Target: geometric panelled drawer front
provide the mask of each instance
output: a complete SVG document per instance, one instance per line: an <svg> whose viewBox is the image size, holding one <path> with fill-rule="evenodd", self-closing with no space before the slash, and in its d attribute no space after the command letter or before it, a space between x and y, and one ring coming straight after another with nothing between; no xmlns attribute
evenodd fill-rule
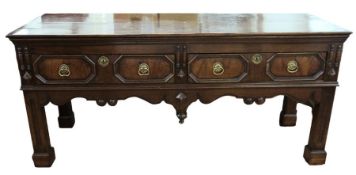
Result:
<svg viewBox="0 0 356 175"><path fill-rule="evenodd" d="M35 60L33 64L35 76L44 84L83 84L87 83L92 80L95 76L96 72L95 67L95 63L86 56L84 55L39 55Z"/></svg>
<svg viewBox="0 0 356 175"><path fill-rule="evenodd" d="M321 53L277 53L267 60L266 73L272 80L277 81L283 81L306 80L315 80L319 78L324 72L325 68L325 59L326 53L319 54Z"/></svg>
<svg viewBox="0 0 356 175"><path fill-rule="evenodd" d="M174 55L120 55L114 63L114 72L116 77L124 83L171 83L175 80L173 79L174 75Z"/></svg>
<svg viewBox="0 0 356 175"><path fill-rule="evenodd" d="M188 67L189 81L197 83L208 83L231 82L238 82L242 80L247 74L248 70L248 62L242 55L234 54L190 54L188 58Z"/></svg>

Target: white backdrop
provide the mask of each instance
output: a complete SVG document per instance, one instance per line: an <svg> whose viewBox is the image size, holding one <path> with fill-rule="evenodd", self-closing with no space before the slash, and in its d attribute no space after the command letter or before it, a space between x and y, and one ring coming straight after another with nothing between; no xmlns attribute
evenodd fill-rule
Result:
<svg viewBox="0 0 356 175"><path fill-rule="evenodd" d="M355 174L356 141L354 141L356 132L356 117L353 110L355 98L354 83L356 60L352 51L356 46L355 35L351 36L345 44L339 79L341 85L337 90L326 149L328 153L327 162L322 166L309 166L302 157L304 146L307 142L311 121L311 109L298 104L298 121L296 127L288 128L279 127L278 118L282 103L282 96L267 100L263 106L246 106L240 98L224 97L208 105L204 105L198 102L192 104L188 110L188 117L184 125L179 125L173 107L164 103L153 105L136 98L131 98L125 101L119 101L115 107L98 107L95 102L82 99L74 99L73 106L76 117L76 126L72 129L59 129L57 122L57 107L51 104L46 107L50 135L52 144L55 148L57 158L51 168L34 168L31 157L33 152L22 93L19 89L20 83L14 48L11 42L4 37L9 32L43 13L67 12L179 12L250 13L254 12L275 13L289 12L310 13L326 19L352 31L356 31L355 10L352 1L346 0L331 1L309 0L288 1L284 0L259 1L255 0L241 1L173 0L169 1L149 0L114 1L102 0L85 1L75 0L48 0L44 2L37 0L26 1L12 0L2 0L0 8L1 17L0 37L1 59L0 76L2 82L0 88L0 174L94 174L165 174L291 174L341 174Z"/></svg>

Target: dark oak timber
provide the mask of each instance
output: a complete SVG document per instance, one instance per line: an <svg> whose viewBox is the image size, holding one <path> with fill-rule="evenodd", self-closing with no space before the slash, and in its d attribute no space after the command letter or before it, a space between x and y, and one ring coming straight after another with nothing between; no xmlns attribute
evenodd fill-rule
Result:
<svg viewBox="0 0 356 175"><path fill-rule="evenodd" d="M311 165L324 164L326 159L325 147L334 96L340 64L343 44L351 32L311 15L303 14L44 14L6 36L15 44L18 65L25 101L34 151L33 160L36 167L50 167L56 157L50 142L44 107L50 102L58 106L59 112L58 122L60 128L73 128L75 121L71 100L80 97L95 101L100 106L110 105L115 106L118 101L134 96L156 105L163 101L173 106L178 120L182 125L187 117L187 110L190 104L198 100L202 103L208 104L223 96L229 95L241 99L247 104L264 104L267 99L280 95L284 96L283 105L279 120L280 126L296 126L296 104L303 104L312 107L313 116L309 140L304 152L304 158Z"/></svg>
<svg viewBox="0 0 356 175"><path fill-rule="evenodd" d="M55 159L55 155L54 148L51 146L50 141L47 124L46 116L44 106L37 102L39 97L37 93L25 92L24 95L28 118L31 134L34 151L32 158L36 167L50 167Z"/></svg>
<svg viewBox="0 0 356 175"><path fill-rule="evenodd" d="M327 136L330 119L335 91L335 87L331 87L329 88L324 88L321 93L321 98L320 102L316 104L312 111L313 115L312 124L310 132L309 140L308 145L305 146L304 157L307 162L314 165L320 164L324 164L326 159L326 154L325 147Z"/></svg>
<svg viewBox="0 0 356 175"><path fill-rule="evenodd" d="M292 99L287 96L284 96L283 105L282 110L280 114L280 120L279 122L280 126L294 126L296 125L297 115L296 117L297 111L296 109L297 105L296 101Z"/></svg>
<svg viewBox="0 0 356 175"><path fill-rule="evenodd" d="M58 105L59 115L58 120L60 129L61 128L72 128L74 125L75 121L74 112L72 110L72 105L70 101L62 105Z"/></svg>

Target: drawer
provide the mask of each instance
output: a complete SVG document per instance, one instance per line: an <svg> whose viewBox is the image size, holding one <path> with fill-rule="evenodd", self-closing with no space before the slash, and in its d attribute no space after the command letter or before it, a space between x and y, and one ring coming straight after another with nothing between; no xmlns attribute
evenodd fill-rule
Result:
<svg viewBox="0 0 356 175"><path fill-rule="evenodd" d="M112 55L106 54L90 54L86 55L33 55L33 61L34 73L40 84L110 84L133 83L170 83L174 82L174 65L175 59L174 55L156 54L139 54L135 55L117 54Z"/></svg>
<svg viewBox="0 0 356 175"><path fill-rule="evenodd" d="M87 83L93 79L96 74L95 65L93 61L88 57L84 55L42 55L37 57L33 63L34 73L37 78L44 84L82 84Z"/></svg>
<svg viewBox="0 0 356 175"><path fill-rule="evenodd" d="M40 84L110 84L112 85L128 83L174 83L174 71L176 49L175 45L165 44L155 44L149 45L145 44L113 45L108 45L83 45L43 46L34 46L30 48L32 52L29 62L33 63L36 78L33 83Z"/></svg>
<svg viewBox="0 0 356 175"><path fill-rule="evenodd" d="M317 80L321 79L325 69L325 64L326 52L314 52L292 53L266 53L254 52L256 53L228 54L188 54L188 67L189 81L196 83L209 83L232 82L257 82L278 81L294 81Z"/></svg>
<svg viewBox="0 0 356 175"><path fill-rule="evenodd" d="M248 68L248 62L246 58L242 55L236 54L190 54L188 57L188 67L189 81L197 83L204 83L227 82L239 82L247 76Z"/></svg>
<svg viewBox="0 0 356 175"><path fill-rule="evenodd" d="M174 82L174 65L175 59L174 55L120 55L116 60L113 64L114 64L114 74L121 82L126 83L169 83Z"/></svg>
<svg viewBox="0 0 356 175"><path fill-rule="evenodd" d="M326 54L322 53L277 53L267 60L266 71L267 75L274 81L283 81L306 80L315 80L319 78L324 72L325 66L325 58Z"/></svg>

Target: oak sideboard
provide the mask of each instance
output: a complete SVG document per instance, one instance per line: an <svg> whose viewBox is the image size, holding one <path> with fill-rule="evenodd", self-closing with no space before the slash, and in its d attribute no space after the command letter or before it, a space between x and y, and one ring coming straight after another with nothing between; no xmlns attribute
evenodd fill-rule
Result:
<svg viewBox="0 0 356 175"><path fill-rule="evenodd" d="M57 105L59 109L58 125L63 128L72 128L75 122L71 102L72 98L81 97L95 101L99 106L114 105L120 100L135 96L154 104L164 101L175 108L179 123L183 123L187 117L187 109L190 104L198 100L206 105L220 97L228 95L243 99L246 104L263 104L267 98L283 95L284 99L279 122L281 126L294 126L296 122L296 103L311 106L313 116L309 139L304 151L304 159L312 165L325 163L326 155L325 147L328 129L340 65L343 44L351 32L311 15L303 14L44 14L6 36L14 43L30 129L34 152L32 157L36 167L50 167L55 159L55 153L50 141L44 107L50 102Z"/></svg>

